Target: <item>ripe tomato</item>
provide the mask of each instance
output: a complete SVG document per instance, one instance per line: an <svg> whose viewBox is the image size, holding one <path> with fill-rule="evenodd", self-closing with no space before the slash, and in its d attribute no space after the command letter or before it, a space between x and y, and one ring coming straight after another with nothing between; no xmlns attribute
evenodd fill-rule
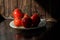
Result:
<svg viewBox="0 0 60 40"><path fill-rule="evenodd" d="M26 28L30 28L32 23L32 21L30 17L29 17L26 13L22 19L22 25Z"/></svg>
<svg viewBox="0 0 60 40"><path fill-rule="evenodd" d="M21 9L20 11L17 7L13 12L13 17L16 18L20 18L24 15L23 14L21 11Z"/></svg>
<svg viewBox="0 0 60 40"><path fill-rule="evenodd" d="M22 22L21 19L16 18L15 20L14 18L14 22L15 26L20 27L18 26L22 26Z"/></svg>
<svg viewBox="0 0 60 40"><path fill-rule="evenodd" d="M33 14L31 18L32 20L32 26L38 26L39 22L40 22L40 18L38 14L34 13L36 14Z"/></svg>

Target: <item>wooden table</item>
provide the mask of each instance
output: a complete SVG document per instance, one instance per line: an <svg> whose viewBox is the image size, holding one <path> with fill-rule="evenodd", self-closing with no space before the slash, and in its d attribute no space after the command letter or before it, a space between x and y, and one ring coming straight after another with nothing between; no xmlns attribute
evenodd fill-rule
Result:
<svg viewBox="0 0 60 40"><path fill-rule="evenodd" d="M52 27L54 23L50 22L47 22L45 31L41 32L42 33L35 35L37 36L33 36L27 37L21 34L17 34L14 29L12 29L9 25L9 23L13 20L8 19L0 23L0 40L20 40L18 39L23 40L41 40L41 39L48 30ZM40 31L39 30L39 32L40 32ZM20 35L20 36L19 37L19 35Z"/></svg>

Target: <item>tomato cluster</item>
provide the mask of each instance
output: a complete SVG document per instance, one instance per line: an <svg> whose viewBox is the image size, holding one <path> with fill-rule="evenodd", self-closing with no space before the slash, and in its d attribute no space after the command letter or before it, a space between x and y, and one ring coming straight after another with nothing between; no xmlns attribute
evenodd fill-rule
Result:
<svg viewBox="0 0 60 40"><path fill-rule="evenodd" d="M13 12L14 21L14 25L17 27L24 26L22 27L28 28L38 26L39 22L40 22L40 18L38 14L36 13L34 13L31 17L27 14L24 14L20 9L16 8Z"/></svg>

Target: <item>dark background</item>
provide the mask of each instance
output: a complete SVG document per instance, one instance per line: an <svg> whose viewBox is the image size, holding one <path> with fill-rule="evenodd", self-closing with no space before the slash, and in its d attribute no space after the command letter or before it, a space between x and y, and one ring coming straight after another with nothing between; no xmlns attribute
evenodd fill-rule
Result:
<svg viewBox="0 0 60 40"><path fill-rule="evenodd" d="M48 13L50 13L52 17L56 19L57 20L59 20L59 12L60 14L59 9L59 0L35 0L38 4L42 6L44 9L48 11Z"/></svg>
<svg viewBox="0 0 60 40"><path fill-rule="evenodd" d="M50 13L53 18L57 20L57 24L56 22L53 27L50 29L52 30L50 30L44 34L43 38L40 39L45 40L56 40L60 39L59 37L60 35L60 29L59 31L60 25L59 26L60 22L60 16L59 12L60 14L59 7L59 0L34 0L40 5L44 8L44 9L48 11L48 13Z"/></svg>
<svg viewBox="0 0 60 40"><path fill-rule="evenodd" d="M3 16L1 14L0 16L0 22L4 21L5 20Z"/></svg>

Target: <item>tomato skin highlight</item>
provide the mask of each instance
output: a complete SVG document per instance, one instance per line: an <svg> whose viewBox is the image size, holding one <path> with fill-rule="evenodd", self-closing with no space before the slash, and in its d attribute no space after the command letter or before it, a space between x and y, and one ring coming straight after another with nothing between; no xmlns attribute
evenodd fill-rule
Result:
<svg viewBox="0 0 60 40"><path fill-rule="evenodd" d="M23 16L23 14L20 9L16 8L13 12L13 17L16 18L22 18Z"/></svg>
<svg viewBox="0 0 60 40"><path fill-rule="evenodd" d="M21 26L22 26L22 22L21 19L16 18L15 20L14 18L14 25L18 27Z"/></svg>

